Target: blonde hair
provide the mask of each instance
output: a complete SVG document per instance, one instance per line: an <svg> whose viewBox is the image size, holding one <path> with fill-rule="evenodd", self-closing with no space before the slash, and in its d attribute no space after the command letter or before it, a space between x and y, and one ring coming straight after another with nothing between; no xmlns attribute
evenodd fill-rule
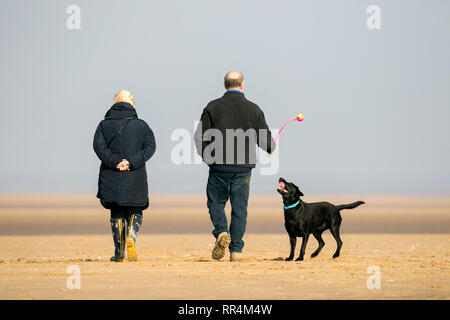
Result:
<svg viewBox="0 0 450 320"><path fill-rule="evenodd" d="M124 90L120 90L114 97L113 104L120 103L118 102L123 102L131 104L134 108L135 104L134 98L130 91Z"/></svg>

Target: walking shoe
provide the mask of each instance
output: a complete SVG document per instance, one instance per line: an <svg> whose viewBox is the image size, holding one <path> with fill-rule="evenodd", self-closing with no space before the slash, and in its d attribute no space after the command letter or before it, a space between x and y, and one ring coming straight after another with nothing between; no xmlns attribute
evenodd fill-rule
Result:
<svg viewBox="0 0 450 320"><path fill-rule="evenodd" d="M142 223L142 215L134 214L133 214L129 217L128 222L128 229L126 241L127 251L128 260L131 262L137 261L138 259L137 251L135 246L138 232Z"/></svg>
<svg viewBox="0 0 450 320"><path fill-rule="evenodd" d="M110 261L115 262L124 262L125 260L125 219L119 218L113 218L115 219L110 219L112 231L115 250L115 255L110 258Z"/></svg>
<svg viewBox="0 0 450 320"><path fill-rule="evenodd" d="M243 253L235 252L231 252L230 255L230 261L233 262L241 261L243 259L242 254Z"/></svg>
<svg viewBox="0 0 450 320"><path fill-rule="evenodd" d="M216 260L219 260L223 258L228 247L231 241L231 239L227 232L222 232L222 233L218 235L215 245L215 246L212 251L212 258Z"/></svg>

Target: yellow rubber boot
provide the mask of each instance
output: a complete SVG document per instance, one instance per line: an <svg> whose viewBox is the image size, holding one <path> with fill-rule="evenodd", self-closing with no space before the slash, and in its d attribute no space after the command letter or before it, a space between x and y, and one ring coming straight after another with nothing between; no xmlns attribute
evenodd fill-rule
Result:
<svg viewBox="0 0 450 320"><path fill-rule="evenodd" d="M134 214L132 214L129 219L128 224L128 229L126 241L127 251L128 261L133 262L138 260L138 256L135 244L136 244L136 242L137 234L139 230L142 223L142 215Z"/></svg>

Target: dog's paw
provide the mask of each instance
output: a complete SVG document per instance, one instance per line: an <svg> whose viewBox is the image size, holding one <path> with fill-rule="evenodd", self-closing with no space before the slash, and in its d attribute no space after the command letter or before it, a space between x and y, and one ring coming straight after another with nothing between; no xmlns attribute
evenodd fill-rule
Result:
<svg viewBox="0 0 450 320"><path fill-rule="evenodd" d="M284 260L286 261L292 261L293 259L293 257L289 257Z"/></svg>
<svg viewBox="0 0 450 320"><path fill-rule="evenodd" d="M302 261L305 259L303 257L299 257L294 261Z"/></svg>
<svg viewBox="0 0 450 320"><path fill-rule="evenodd" d="M339 254L334 254L332 258L335 259L339 257Z"/></svg>
<svg viewBox="0 0 450 320"><path fill-rule="evenodd" d="M317 256L319 254L315 252L313 253L312 253L310 257L313 258Z"/></svg>

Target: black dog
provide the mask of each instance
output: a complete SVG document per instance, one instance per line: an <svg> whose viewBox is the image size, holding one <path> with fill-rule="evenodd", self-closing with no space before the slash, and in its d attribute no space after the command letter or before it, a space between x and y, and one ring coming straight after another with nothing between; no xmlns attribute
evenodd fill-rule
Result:
<svg viewBox="0 0 450 320"><path fill-rule="evenodd" d="M296 261L301 261L303 260L306 247L309 236L312 233L319 243L317 250L312 253L311 258L316 257L323 248L325 244L322 238L322 233L329 228L337 243L337 249L332 258L339 257L341 248L343 243L340 237L339 230L342 219L340 214L340 210L347 209L354 209L365 202L359 201L349 204L336 206L328 202L308 203L303 202L300 198L303 194L295 184L286 182L283 178L280 178L278 192L282 195L284 206L285 227L289 235L291 248L289 257L284 260L289 261L293 260L295 247L296 247L297 237L302 237L302 242L300 254Z"/></svg>

